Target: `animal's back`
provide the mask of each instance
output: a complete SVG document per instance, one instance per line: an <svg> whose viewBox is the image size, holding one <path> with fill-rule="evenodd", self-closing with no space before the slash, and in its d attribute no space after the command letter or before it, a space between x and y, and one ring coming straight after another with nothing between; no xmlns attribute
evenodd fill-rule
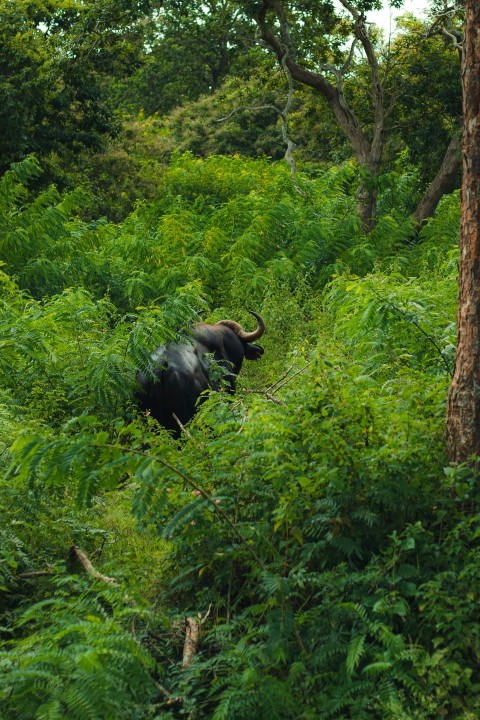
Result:
<svg viewBox="0 0 480 720"><path fill-rule="evenodd" d="M143 411L150 411L153 417L166 428L178 432L179 428L175 416L184 424L188 422L194 414L199 396L208 388L208 364L196 346L184 343L176 343L160 347L152 355L155 379L149 378L143 373L138 373L138 381L142 388L141 403Z"/></svg>
<svg viewBox="0 0 480 720"><path fill-rule="evenodd" d="M152 373L148 376L141 372L136 376L143 391L140 403L144 410L149 410L152 416L165 427L179 435L178 419L183 425L193 418L201 395L207 388L218 389L222 384L230 394L235 394L236 378L241 369L244 359L255 360L263 355L263 348L253 343L265 332L265 324L261 316L252 311L248 311L257 318L257 328L251 332L246 332L239 323L231 320L223 320L214 324L206 323L197 323L191 330L191 343L184 342L170 343L159 348L152 354ZM216 362L221 372L212 372L212 359Z"/></svg>

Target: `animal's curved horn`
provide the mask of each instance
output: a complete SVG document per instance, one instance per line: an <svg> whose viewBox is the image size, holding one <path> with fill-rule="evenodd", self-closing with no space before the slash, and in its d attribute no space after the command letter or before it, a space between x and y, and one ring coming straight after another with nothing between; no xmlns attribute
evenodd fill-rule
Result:
<svg viewBox="0 0 480 720"><path fill-rule="evenodd" d="M231 320L227 320L219 321L218 323L229 328L236 333L241 340L248 343L252 342L260 338L265 333L265 322L261 316L253 311L249 310L247 311L256 318L258 324L256 330L250 332L246 332L239 323Z"/></svg>

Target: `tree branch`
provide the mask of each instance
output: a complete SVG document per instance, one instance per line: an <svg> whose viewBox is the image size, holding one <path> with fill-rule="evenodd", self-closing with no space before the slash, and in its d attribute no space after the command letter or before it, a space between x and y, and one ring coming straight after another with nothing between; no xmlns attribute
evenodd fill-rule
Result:
<svg viewBox="0 0 480 720"><path fill-rule="evenodd" d="M282 401L275 397L275 393L277 392L291 381L297 376L306 370L310 363L309 361L305 365L297 370L291 375L290 374L296 363L292 363L287 370L283 373L281 377L265 389L258 387L251 390L249 389L243 389L242 391L247 394L259 394L263 395L268 399L277 404L284 404Z"/></svg>
<svg viewBox="0 0 480 720"><path fill-rule="evenodd" d="M17 575L17 578L22 579L27 579L37 577L45 576L49 576L53 575L53 570L44 570L40 571L36 571L21 573Z"/></svg>
<svg viewBox="0 0 480 720"><path fill-rule="evenodd" d="M416 209L413 215L413 221L417 231L425 221L433 215L440 200L443 195L455 189L455 181L461 169L461 145L462 137L460 129L455 134L450 142L439 170L437 174L428 187Z"/></svg>
<svg viewBox="0 0 480 720"><path fill-rule="evenodd" d="M76 557L88 575L97 580L100 580L115 587L119 586L118 582L112 578L104 575L95 569L85 552L74 544L70 548L70 554Z"/></svg>
<svg viewBox="0 0 480 720"><path fill-rule="evenodd" d="M279 12L284 14L283 4L278 0L263 0L259 7L256 19L262 40L275 54L280 65L287 67L293 80L309 87L321 93L328 103L340 126L350 142L359 161L362 165L367 161L370 154L370 143L361 128L358 120L353 110L340 94L339 89L329 82L323 73L311 71L295 62L293 48L288 56L284 59L285 49L281 41L277 38L269 27L267 21L267 14L269 10L274 10L280 22L281 18Z"/></svg>
<svg viewBox="0 0 480 720"><path fill-rule="evenodd" d="M210 605L203 619L200 613L197 617L185 617L185 638L183 654L182 667L185 668L190 666L197 652L200 639L200 629L209 617L212 605Z"/></svg>
<svg viewBox="0 0 480 720"><path fill-rule="evenodd" d="M382 139L385 115L384 108L384 94L379 65L376 53L368 32L364 14L360 12L347 0L339 0L342 5L348 10L354 19L354 31L355 35L360 41L365 52L370 70L372 91L375 118L374 127L374 138L372 144L372 149L378 156L381 152L383 144Z"/></svg>
<svg viewBox="0 0 480 720"><path fill-rule="evenodd" d="M452 40L453 45L457 50L461 60L463 47L463 31L456 30L453 26L453 21L456 14L456 7L446 8L444 12L437 14L432 24L423 36L427 38L437 35L444 35Z"/></svg>

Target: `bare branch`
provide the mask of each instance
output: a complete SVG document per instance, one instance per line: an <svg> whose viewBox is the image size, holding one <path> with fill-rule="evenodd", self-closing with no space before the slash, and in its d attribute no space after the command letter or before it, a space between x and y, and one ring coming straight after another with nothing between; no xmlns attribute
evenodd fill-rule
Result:
<svg viewBox="0 0 480 720"><path fill-rule="evenodd" d="M345 62L344 63L341 68L341 72L342 76L346 73L350 66L354 56L354 54L356 47L357 42L357 38L355 37L352 43L349 54Z"/></svg>
<svg viewBox="0 0 480 720"><path fill-rule="evenodd" d="M280 378L276 380L273 384L268 387L268 391L272 392L274 388L282 382L289 374L293 369L295 366L295 362L293 362L281 376Z"/></svg>
<svg viewBox="0 0 480 720"><path fill-rule="evenodd" d="M448 30L447 28L443 27L442 26L441 31L441 32L452 40L453 44L454 47L461 52L463 47L463 43L461 42L459 37L459 33L456 33L452 30Z"/></svg>
<svg viewBox="0 0 480 720"><path fill-rule="evenodd" d="M197 618L193 617L185 617L185 640L183 654L182 666L185 668L190 666L197 652L200 638L200 629L209 617L212 605L210 605L203 619L200 613Z"/></svg>
<svg viewBox="0 0 480 720"><path fill-rule="evenodd" d="M70 553L76 557L88 575L97 580L100 580L115 587L119 586L118 582L112 578L104 575L95 569L85 552L74 544L70 548Z"/></svg>
<svg viewBox="0 0 480 720"><path fill-rule="evenodd" d="M284 380L281 384L276 386L274 392L276 392L282 388L290 382L297 376L306 370L306 369L310 363L307 363L306 365L299 369L292 375Z"/></svg>
<svg viewBox="0 0 480 720"><path fill-rule="evenodd" d="M288 131L288 115L293 101L294 89L293 79L287 64L288 54L289 50L286 50L282 60L282 67L288 80L288 92L285 106L281 114L282 122L282 136L283 140L286 145L285 156L284 156L290 167L292 175L295 175L296 171L296 163L292 153L297 146L289 136ZM295 184L297 191L304 195L303 191Z"/></svg>
<svg viewBox="0 0 480 720"><path fill-rule="evenodd" d="M453 46L458 50L460 57L461 57L463 46L463 32L454 28L453 23L457 10L453 5L452 7L448 7L441 13L437 14L431 25L424 34L424 37L428 38L437 35L444 35L452 41Z"/></svg>
<svg viewBox="0 0 480 720"><path fill-rule="evenodd" d="M308 362L291 375L290 374L296 363L292 363L287 370L283 373L281 377L265 389L258 387L251 390L249 389L242 389L247 394L259 394L264 396L269 400L277 404L284 404L282 401L275 397L275 393L293 380L297 376L306 370L310 363Z"/></svg>
<svg viewBox="0 0 480 720"><path fill-rule="evenodd" d="M190 432L183 424L179 419L175 413L172 413L175 421L178 425L182 433L186 434L192 440L192 436Z"/></svg>
<svg viewBox="0 0 480 720"><path fill-rule="evenodd" d="M267 390L244 389L243 392L246 394L259 394L266 397L269 400L277 404L281 405L285 404L280 400Z"/></svg>
<svg viewBox="0 0 480 720"><path fill-rule="evenodd" d="M359 122L352 108L344 101L340 101L338 88L326 79L325 75L320 72L314 72L305 67L300 66L294 59L293 52L285 58L285 46L278 38L270 28L267 22L267 14L270 9L278 10L282 3L278 1L274 3L272 0L264 0L259 7L257 18L257 22L263 42L274 52L280 65L285 64L291 74L293 80L309 87L322 94L331 108L344 133L350 141L360 163L365 163L370 153L370 142L362 130Z"/></svg>
<svg viewBox="0 0 480 720"><path fill-rule="evenodd" d="M344 95L343 86L343 74L344 76L343 68L345 65L340 68L333 65L326 63L324 63L319 66L322 71L326 71L331 73L335 75L336 81L336 86L338 93L338 101L342 107L347 111L349 107Z"/></svg>
<svg viewBox="0 0 480 720"><path fill-rule="evenodd" d="M355 35L361 43L366 55L370 70L375 118L374 132L375 136L372 145L372 149L380 139L383 133L384 115L384 93L377 56L368 31L365 17L363 13L358 11L348 0L339 0L344 8L348 10L354 19L354 29Z"/></svg>

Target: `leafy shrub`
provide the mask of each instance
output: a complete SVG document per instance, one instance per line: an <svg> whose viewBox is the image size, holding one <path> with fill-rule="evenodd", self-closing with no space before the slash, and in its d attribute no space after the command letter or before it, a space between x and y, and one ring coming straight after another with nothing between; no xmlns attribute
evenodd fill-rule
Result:
<svg viewBox="0 0 480 720"><path fill-rule="evenodd" d="M383 374L406 367L451 374L453 370L456 328L453 320L456 299L455 276L451 273L444 277L435 276L430 279L406 278L399 273L373 273L364 277L353 276L347 271L333 278L326 294L326 305L335 315L335 331L356 356L365 360L365 370L374 375Z"/></svg>
<svg viewBox="0 0 480 720"><path fill-rule="evenodd" d="M121 592L98 588L94 592L79 580L64 578L59 583L54 597L32 605L20 615L15 624L23 637L14 643L5 643L0 655L0 696L4 718L27 719L34 718L90 718L109 717L128 718L141 717L141 709L155 693L150 673L153 666L152 660L139 643L122 624L138 615L138 610L122 607Z"/></svg>
<svg viewBox="0 0 480 720"><path fill-rule="evenodd" d="M0 553L5 621L1 631L0 686L7 717L243 718L432 719L451 716L472 720L479 714L478 639L476 630L478 503L478 479L470 468L446 468L442 439L446 393L454 345L456 196L445 200L416 243L411 243L410 226L389 204L388 189L400 179L385 180L384 216L376 234L359 237L354 198L354 167L321 168L297 178L303 194L298 193L285 166L241 159L178 157L162 176L162 195L151 205L137 208L123 224L85 223L53 190L29 204L25 185L32 161L15 169L3 181L5 271L0 276L2 379L0 386L0 459L5 475L0 487L0 509L6 518ZM151 349L172 339L199 316L215 321L228 315L246 323L250 305L266 317L265 358L244 365L236 397L214 392L177 442L148 417L139 416L134 400L136 370L148 366ZM127 578L128 592L81 579L65 563L65 545L79 541L99 556L112 575ZM202 637L192 664L182 668L183 618L202 616ZM47 567L55 573L24 583L21 575ZM17 238L25 237L21 266L14 251ZM29 234L29 222L43 232Z"/></svg>
<svg viewBox="0 0 480 720"><path fill-rule="evenodd" d="M450 706L458 684L469 693L471 672L455 673L438 685L434 644L437 617L419 619L424 596L443 574L437 551L431 552L446 532L446 516L434 507L455 504L450 486L439 487L443 464L441 426L445 383L442 379L425 394L424 378L411 373L398 395L389 395L363 377L361 367L338 362L334 365L316 356L279 394L283 405L258 396L226 402L219 397L202 406L181 448L153 426L147 436L139 425L117 426L118 438L112 442L102 430L85 422L81 433L66 430L55 439L20 440L15 447L18 472L27 478L35 466L48 483L37 491L50 493L62 480L54 474L59 465L79 488L78 498L88 498L86 478L94 489L107 488L126 472L137 487L133 508L144 527L157 528L172 544L171 566L164 601L181 613L185 605L204 612L210 603L215 603L215 622L203 640L203 653L183 675L168 674L166 682L173 696L182 696L184 707L197 707L205 717L248 717L264 717L379 717L438 717L439 708ZM172 660L179 651L173 638L160 651ZM460 666L470 667L462 644ZM452 533L460 516L449 512ZM466 606L465 623L471 622L473 606ZM148 444L148 453L139 446L140 439Z"/></svg>

